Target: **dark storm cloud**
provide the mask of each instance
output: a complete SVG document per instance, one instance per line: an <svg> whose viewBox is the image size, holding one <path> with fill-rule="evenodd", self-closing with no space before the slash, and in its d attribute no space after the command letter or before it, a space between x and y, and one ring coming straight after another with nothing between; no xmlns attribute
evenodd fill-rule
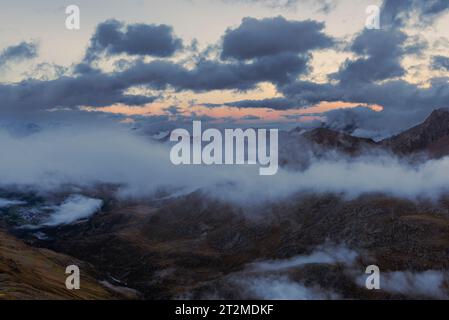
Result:
<svg viewBox="0 0 449 320"><path fill-rule="evenodd" d="M361 82L354 82L350 86L340 83L333 84L327 83L315 83L307 81L298 81L278 86L278 90L285 96L280 98L261 100L245 100L226 103L226 105L242 108L252 108L263 107L278 110L291 110L313 106L324 101L333 102L337 101L372 105L381 105L384 111L378 112L366 107L362 107L351 109L340 109L326 113L327 123L330 127L341 130L345 130L350 127L356 128L359 135L384 137L398 132L421 122L435 109L443 107L449 107L449 78L433 78L429 87L420 87L402 80L386 81L381 83Z"/></svg>
<svg viewBox="0 0 449 320"><path fill-rule="evenodd" d="M430 110L435 108L442 107L449 104L449 86L447 77L440 79L434 79L429 87L423 88L402 80L392 81L388 81L380 84L372 83L365 83L353 84L350 91L349 89L340 85L318 84L307 82L298 82L281 87L280 89L288 99L294 99L300 102L304 105L312 105L322 101L338 101L373 104L377 104L382 106L387 110L394 110L402 112L424 109Z"/></svg>
<svg viewBox="0 0 449 320"><path fill-rule="evenodd" d="M266 81L279 84L288 83L307 70L307 59L286 53L268 57L261 58L249 63L241 62L223 63L211 60L201 60L192 69L188 69L179 64L165 61L155 61L148 63L139 62L132 67L122 72L120 75L128 83L147 85L155 89L164 89L170 87L178 91L187 90L198 92L214 90L226 90L224 89L246 90L254 88L258 83Z"/></svg>
<svg viewBox="0 0 449 320"><path fill-rule="evenodd" d="M430 87L424 88L400 80L394 81L390 80L405 73L400 63L405 54L418 54L424 47L398 30L366 30L359 33L349 48L357 57L353 60L347 60L334 77L340 81L321 83L296 80L309 71L310 50L332 47L335 41L323 33L323 24L312 21L289 21L281 17L266 19L245 18L237 28L227 30L223 38L222 59L211 59L209 55L201 55L187 67L181 62L165 59L157 59L150 62L126 60L112 72L106 73L91 64L98 54L115 54L150 55L165 58L174 54L182 45L173 36L170 27L147 25L124 25L114 20L99 25L93 37L84 61L74 67L74 76L60 76L53 80L29 80L14 84L0 84L0 99L3 111L13 113L54 108L75 108L79 106L102 107L117 103L133 105L142 105L153 102L157 97L125 94L129 88L140 87L145 89L205 92L216 90L236 90L243 91L255 88L262 82L271 82L284 97L262 100L247 100L225 103L225 105L241 108L263 108L282 110L308 107L324 101L334 102L339 101L364 104L377 104L384 107L384 111L379 113L366 108L362 108L329 114L328 120L338 126L346 121L355 127L367 130L382 130L390 132L412 125L420 121L433 109L446 106L449 100L449 86L446 79L434 79ZM155 40L134 45L134 41L141 39L148 34L153 34ZM181 116L175 107L165 110L172 115ZM155 48L151 46L156 43L167 44ZM205 105L212 108L218 105Z"/></svg>
<svg viewBox="0 0 449 320"><path fill-rule="evenodd" d="M280 97L281 98L276 98L257 100L243 100L225 103L226 104L204 104L205 107L211 108L225 106L241 108L265 108L275 110L284 110L297 108L298 104L293 101L286 98Z"/></svg>
<svg viewBox="0 0 449 320"><path fill-rule="evenodd" d="M449 71L449 57L441 56L434 56L432 59L432 69L437 70L442 70Z"/></svg>
<svg viewBox="0 0 449 320"><path fill-rule="evenodd" d="M80 63L79 63L74 66L73 71L76 74L84 75L86 74L97 73L101 73L101 70L95 68L88 63L84 62Z"/></svg>
<svg viewBox="0 0 449 320"><path fill-rule="evenodd" d="M222 104L204 104L205 107L214 108L222 106L227 106L241 108L265 108L275 110L291 110L309 107L324 101L332 102L339 101L345 101L347 98L349 103L352 99L344 93L348 90L339 85L336 85L320 83L320 84L308 81L297 81L282 85L277 87L279 91L284 94L284 97L272 98L257 100L244 100L229 102Z"/></svg>
<svg viewBox="0 0 449 320"><path fill-rule="evenodd" d="M341 101L344 99L346 90L340 86L327 83L320 84L307 81L299 81L280 87L279 90L290 100L296 101L297 106L301 107L305 107L313 105L318 103L322 101L326 101L330 102Z"/></svg>
<svg viewBox="0 0 449 320"><path fill-rule="evenodd" d="M278 90L284 94L284 97L272 98L257 100L244 100L229 102L222 104L204 104L203 106L211 108L226 106L241 108L265 108L275 110L288 110L309 107L322 101L330 101L328 102L343 101L345 98L345 93L346 89L339 85L325 84L319 84L308 81L296 81L277 86Z"/></svg>
<svg viewBox="0 0 449 320"><path fill-rule="evenodd" d="M128 88L135 86L144 86L155 89L162 90L172 88L178 91L187 90L198 92L229 89L244 90L254 88L259 82L268 81L281 84L290 82L307 69L305 58L289 54L281 54L274 56L262 58L250 63L239 62L233 63L224 63L208 60L202 60L192 69L188 69L181 65L173 62L157 60L149 63L137 62L126 70L109 73L104 73L98 70L92 69L73 77L66 76L47 81L28 80L15 84L8 84L0 85L0 98L4 109L9 109L18 112L34 109L46 109L58 107L64 107L73 108L81 105L86 106L101 107L116 103L122 103L132 105L142 105L154 101L155 97L128 95L124 93Z"/></svg>
<svg viewBox="0 0 449 320"><path fill-rule="evenodd" d="M398 28L403 26L406 19L410 19L412 13L417 13L423 22L434 18L449 9L449 1L432 0L428 1L402 0L384 0L381 15L383 22L380 30L371 30L365 29L357 35L350 48L352 52L360 57L354 60L347 60L336 74L331 75L332 78L340 80L342 84L351 85L355 83L364 82L368 83L376 81L382 81L403 76L405 71L401 64L402 59L407 55L421 55L424 49L428 48L428 43L418 36L408 36Z"/></svg>
<svg viewBox="0 0 449 320"><path fill-rule="evenodd" d="M344 83L365 82L377 81L403 76L405 72L401 64L401 60L403 56L407 51L402 47L407 38L405 34L397 30L393 31L375 30L367 30L361 32L356 38L351 47L351 51L362 57L355 60L347 60L340 69L333 77ZM414 46L412 47L413 53L417 52Z"/></svg>
<svg viewBox="0 0 449 320"><path fill-rule="evenodd" d="M445 0L384 0L382 8L381 21L381 27L401 27L405 25L407 21L409 21L412 13L417 13L420 24L429 24L436 18L449 10L449 1Z"/></svg>
<svg viewBox="0 0 449 320"><path fill-rule="evenodd" d="M178 50L182 48L182 41L174 36L172 27L165 25L141 24L132 24L126 25L116 20L108 20L98 25L94 34L91 39L91 44L87 52L86 57L87 61L93 60L98 54L105 53L109 55L125 54L132 55L144 55L160 57L167 57L171 56Z"/></svg>
<svg viewBox="0 0 449 320"><path fill-rule="evenodd" d="M349 88L340 84L333 85L327 84L318 84L307 82L297 82L280 88L287 99L300 102L305 106L310 106L323 101L339 101L355 103L375 104L384 107L383 112L375 112L369 109L345 111L345 118L350 119L349 123L355 121L358 128L391 134L419 123L434 109L444 107L449 107L449 87L448 78L442 78L433 80L429 87L423 88L402 80L384 82L380 84L372 83L355 83ZM338 122L343 122L339 117ZM339 114L343 111L335 111ZM334 115L333 120L338 119Z"/></svg>
<svg viewBox="0 0 449 320"><path fill-rule="evenodd" d="M20 44L8 47L0 53L0 67L12 62L19 62L37 57L37 51L38 49L36 44L32 42L21 42Z"/></svg>
<svg viewBox="0 0 449 320"><path fill-rule="evenodd" d="M262 119L258 116L252 115L246 115L241 118L243 120L258 120Z"/></svg>
<svg viewBox="0 0 449 320"><path fill-rule="evenodd" d="M173 36L172 28L165 25L124 24L115 20L109 20L98 25L86 53L85 59L72 68L73 75L59 75L53 79L27 80L14 84L0 84L0 95L3 111L14 113L57 108L76 108L80 106L102 107L117 103L133 105L142 105L153 102L157 97L126 94L128 88L139 87L160 90L172 89L178 91L205 92L215 90L234 90L243 91L256 88L259 83L269 82L279 86L284 86L295 81L300 75L309 71L308 63L311 57L308 50L331 46L334 41L322 32L324 25L313 21L288 21L281 17L259 20L246 17L237 29L227 31L224 37L223 57L239 58L224 60L207 58L201 55L188 69L183 63L162 59L145 62L141 58L134 61L126 60L112 72L106 73L91 63L101 54L111 55L125 53L131 55L150 55L165 58L170 56L183 46L181 41ZM249 51L242 51L236 47L240 41L244 41ZM13 49L9 49L4 56L12 56ZM271 105L277 102L273 99ZM259 41L260 36L265 40Z"/></svg>
<svg viewBox="0 0 449 320"><path fill-rule="evenodd" d="M413 110L425 109L430 110L448 105L449 101L449 86L447 77L442 79L433 79L429 88L422 88L402 80L386 82L381 84L371 84L354 88L355 90L346 94L350 99L373 104L378 104L389 110L396 110L402 112L413 112Z"/></svg>
<svg viewBox="0 0 449 320"><path fill-rule="evenodd" d="M69 108L74 108L80 106L88 106L101 107L116 103L123 103L131 105L139 105L154 101L155 97L150 97L134 95L127 95L122 92L128 87L123 83L121 78L116 76L98 73L76 77L61 77L50 81L28 80L15 84L4 84L0 85L0 101L2 101L2 110L11 113L17 113L29 111L43 110L60 107Z"/></svg>
<svg viewBox="0 0 449 320"><path fill-rule="evenodd" d="M333 43L332 39L323 33L324 24L314 21L289 21L282 17L257 19L247 17L243 19L241 25L235 29L228 29L223 38L223 48L221 56L223 59L232 58L243 60L258 58L284 53L290 53L303 54L314 49L330 47Z"/></svg>

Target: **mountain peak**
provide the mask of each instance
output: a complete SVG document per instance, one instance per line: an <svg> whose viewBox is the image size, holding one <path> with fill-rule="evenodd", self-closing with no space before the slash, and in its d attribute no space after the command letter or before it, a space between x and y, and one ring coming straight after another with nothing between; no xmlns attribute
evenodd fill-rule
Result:
<svg viewBox="0 0 449 320"><path fill-rule="evenodd" d="M398 154L408 154L426 151L433 157L440 157L449 153L449 108L441 108L435 110L428 116L424 122L397 135L383 141L382 144L388 147Z"/></svg>
<svg viewBox="0 0 449 320"><path fill-rule="evenodd" d="M436 122L437 123L441 123L443 119L444 120L446 121L449 120L449 108L440 108L432 111L430 115L428 116L424 122L425 123L432 123ZM449 127L449 122L447 124Z"/></svg>
<svg viewBox="0 0 449 320"><path fill-rule="evenodd" d="M326 148L335 149L347 153L352 154L360 152L364 147L372 147L376 144L373 140L365 138L356 137L342 132L323 127L314 129L303 134L303 137L307 139L308 141Z"/></svg>

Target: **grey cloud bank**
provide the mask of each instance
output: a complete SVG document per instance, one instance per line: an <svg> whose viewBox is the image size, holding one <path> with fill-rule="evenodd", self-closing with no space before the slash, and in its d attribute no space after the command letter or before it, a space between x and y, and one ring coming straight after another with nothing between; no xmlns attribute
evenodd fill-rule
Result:
<svg viewBox="0 0 449 320"><path fill-rule="evenodd" d="M306 53L310 50L329 47L333 44L333 40L323 33L324 24L313 21L289 21L280 16L275 18L267 18L259 20L254 18L245 18L237 29L228 29L223 38L223 47L221 55L222 58L234 58L240 60L244 60L273 55L286 52L295 53Z"/></svg>
<svg viewBox="0 0 449 320"><path fill-rule="evenodd" d="M183 41L177 37L170 26L162 24L126 23L111 19L98 24L91 38L84 60L73 66L73 73L66 71L50 80L27 79L18 83L0 83L1 114L7 116L27 115L55 108L77 109L81 106L102 107L120 103L132 106L143 106L163 99L167 91L197 93L232 90L242 92L257 88L262 83L272 83L278 92L284 96L259 100L225 101L223 105L244 108L260 107L278 110L306 108L324 101L329 102L341 101L353 103L382 105L384 111L377 113L358 110L337 112L327 115L329 126L337 127L332 121L337 113L343 113L363 134L373 136L385 136L400 131L421 121L434 109L446 106L449 100L448 78L431 78L429 87L421 87L401 79L405 72L402 62L404 58L420 53L428 47L419 40L409 36L405 29L387 27L382 30L364 30L355 35L354 39L347 44L346 50L355 56L345 61L336 73L327 75L328 81L319 83L303 79L311 70L312 52L324 49L341 50L342 39L335 39L326 34L324 23L311 20L297 21L278 16L267 18L246 17L237 26L224 30L222 39L216 46L216 58L195 48L184 61L177 60L172 58L184 48ZM387 26L401 22L413 11L423 17L434 18L447 12L447 4L443 1L434 1L423 3L416 1L386 1L382 5L382 16L390 22ZM31 43L24 43L4 51L3 56L18 60L33 57L35 53ZM95 63L98 59L122 55L133 56L134 60L125 60L120 67L107 72L99 68ZM432 68L445 69L446 64L443 56L435 56ZM151 89L153 94L129 94L129 90L137 87ZM207 108L217 105L204 103Z"/></svg>
<svg viewBox="0 0 449 320"><path fill-rule="evenodd" d="M278 201L300 192L332 192L345 194L350 198L366 193L385 193L389 195L414 199L419 196L434 199L449 191L449 157L431 161L413 167L391 157L381 156L369 156L351 160L343 158L330 161L317 160L305 171L290 171L280 168L275 176L259 176L255 166L209 166L177 167L170 162L168 146L157 144L119 129L71 127L44 130L22 138L13 137L5 131L0 132L0 141L3 147L9 151L0 158L0 180L3 187L32 188L39 192L56 191L68 185L87 187L99 184L112 184L119 185L118 197L152 197L160 188L187 193L200 189L212 196L221 200L239 204L262 203L266 201Z"/></svg>
<svg viewBox="0 0 449 320"><path fill-rule="evenodd" d="M33 42L20 42L22 43L5 48L0 54L0 68L4 67L10 63L15 63L31 59L37 57L38 45Z"/></svg>
<svg viewBox="0 0 449 320"><path fill-rule="evenodd" d="M116 20L108 20L98 25L94 34L91 39L91 44L86 53L86 60L90 62L100 54L115 55L121 54L136 55L144 55L160 57L167 57L171 56L178 50L182 48L182 40L174 36L172 28L167 25L141 24L131 24L127 25Z"/></svg>

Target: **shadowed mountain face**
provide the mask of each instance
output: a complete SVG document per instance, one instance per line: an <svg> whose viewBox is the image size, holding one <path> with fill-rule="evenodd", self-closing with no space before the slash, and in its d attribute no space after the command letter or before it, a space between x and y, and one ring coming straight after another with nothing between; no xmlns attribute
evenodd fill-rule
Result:
<svg viewBox="0 0 449 320"><path fill-rule="evenodd" d="M106 188L85 194L104 200L105 206L91 217L66 225L40 227L36 230L12 228L23 223L15 218L20 210L8 210L0 216L0 221L27 245L1 232L0 269L10 298L76 298L99 299L127 296L137 298L136 289L145 299L192 298L204 299L213 298L244 299L248 298L327 299L339 298L358 299L449 298L449 199L446 195L437 200L415 199L405 200L382 194L367 194L349 199L341 194L319 193L299 193L281 201L249 206L233 205L213 199L201 191L162 200L118 201L112 195L113 191ZM301 153L294 148L300 146L316 158L325 157L327 153L343 153L347 158L373 152L393 153L402 158L422 153L434 158L446 155L449 150L444 142L449 139L449 110L437 110L422 124L380 143L321 128L305 133L293 131L280 137L285 149L280 152ZM87 278L85 288L75 294L61 290L61 268L71 261L74 256ZM365 290L366 266L376 264L383 273L382 290ZM314 160L310 157L296 160L300 167ZM34 281L36 273L45 275L43 283ZM33 267L37 268L35 272L27 271ZM34 249L30 246L49 249Z"/></svg>
<svg viewBox="0 0 449 320"><path fill-rule="evenodd" d="M426 152L431 158L438 158L449 154L449 109L439 109L432 112L430 116L423 123L389 139L384 140L382 144L397 154L404 155L420 152Z"/></svg>
<svg viewBox="0 0 449 320"><path fill-rule="evenodd" d="M364 138L355 137L341 132L337 132L330 129L324 128L318 128L303 134L304 138L314 144L320 145L328 150L336 150L343 153L350 155L359 155L362 151L371 149L377 146L373 140Z"/></svg>
<svg viewBox="0 0 449 320"><path fill-rule="evenodd" d="M449 154L449 109L437 109L431 113L429 117L424 122L397 135L387 139L377 142L370 139L355 137L345 133L336 131L326 128L319 128L306 132L302 135L304 139L313 145L321 147L326 151L333 150L351 156L355 156L373 151L382 152L390 152L401 157L419 154L423 154L430 158L439 158Z"/></svg>

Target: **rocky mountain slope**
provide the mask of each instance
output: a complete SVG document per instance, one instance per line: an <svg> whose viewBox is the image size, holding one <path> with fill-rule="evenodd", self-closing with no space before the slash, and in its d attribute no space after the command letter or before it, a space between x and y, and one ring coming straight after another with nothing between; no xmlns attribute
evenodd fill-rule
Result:
<svg viewBox="0 0 449 320"><path fill-rule="evenodd" d="M393 137L382 141L382 145L392 150L398 154L403 155L420 152L425 152L433 158L438 158L449 154L449 109L439 109L432 112L430 116L422 123Z"/></svg>
<svg viewBox="0 0 449 320"><path fill-rule="evenodd" d="M415 202L376 195L365 196L348 201L337 195L298 195L285 202L262 208L254 208L252 213L243 214L240 209L215 201L208 200L199 193L162 203L126 203L116 204L84 223L55 228L42 229L52 240L27 239L35 245L47 247L55 251L66 253L94 265L100 274L114 284L136 289L147 299L200 298L218 297L236 299L261 297L256 293L244 293L239 286L247 279L286 277L294 283L320 288L324 292L331 292L342 298L362 299L433 297L412 292L397 293L386 291L370 291L357 284L357 277L363 276L366 265L377 264L383 272L425 272L429 270L443 272L449 268L449 200L443 199L437 204L424 201ZM299 256L308 256L327 243L331 246L342 245L357 253L357 259L348 265L345 261L315 261L285 269L254 273L247 267L253 263L263 261L280 261Z"/></svg>
<svg viewBox="0 0 449 320"><path fill-rule="evenodd" d="M93 271L93 268L87 264L69 256L51 251L43 248L33 248L27 245L18 239L0 230L0 299L87 299L91 300L104 299L116 299L133 298L122 293L114 287L99 283L97 279L99 275ZM81 274L81 280L82 286L80 290L68 290L65 285L67 275L65 273L66 267L73 264L79 266L83 271Z"/></svg>
<svg viewBox="0 0 449 320"><path fill-rule="evenodd" d="M326 128L318 128L304 133L303 136L309 143L322 148L326 151L332 150L352 156L357 156L364 152L377 151L390 152L400 157L421 154L430 158L439 158L449 154L449 109L443 108L434 110L424 122L397 135L381 141L376 142L370 139L355 137L345 133L336 131Z"/></svg>
<svg viewBox="0 0 449 320"><path fill-rule="evenodd" d="M318 128L308 132L303 133L304 138L312 143L319 145L329 150L337 150L346 154L353 155L358 155L361 151L375 147L376 143L370 139L355 137L342 132L333 131L333 130L325 128Z"/></svg>

